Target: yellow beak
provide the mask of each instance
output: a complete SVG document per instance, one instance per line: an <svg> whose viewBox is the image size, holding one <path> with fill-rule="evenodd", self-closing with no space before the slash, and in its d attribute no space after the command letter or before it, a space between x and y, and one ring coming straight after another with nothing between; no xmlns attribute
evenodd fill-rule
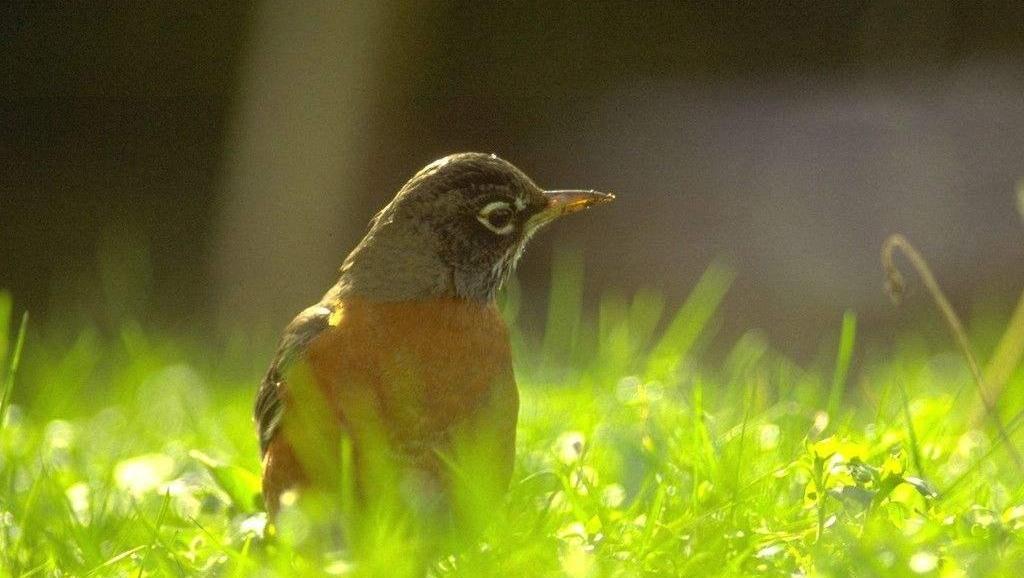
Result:
<svg viewBox="0 0 1024 578"><path fill-rule="evenodd" d="M528 220L526 224L526 230L531 232L561 216L580 211L596 205L606 203L615 199L615 195L591 190L552 190L543 192L548 201L547 206Z"/></svg>
<svg viewBox="0 0 1024 578"><path fill-rule="evenodd" d="M542 212L553 211L560 215L576 212L598 204L609 202L615 199L615 195L591 190L555 190L543 192L548 201L548 208Z"/></svg>

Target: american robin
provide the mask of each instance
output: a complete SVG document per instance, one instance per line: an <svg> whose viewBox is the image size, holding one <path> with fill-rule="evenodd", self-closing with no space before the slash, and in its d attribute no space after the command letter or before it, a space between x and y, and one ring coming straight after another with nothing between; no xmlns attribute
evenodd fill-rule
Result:
<svg viewBox="0 0 1024 578"><path fill-rule="evenodd" d="M496 293L513 271L530 237L541 227L559 217L615 198L611 194L577 190L544 191L513 165L491 154L465 153L445 157L421 169L373 219L367 234L341 265L339 280L318 303L304 310L288 326L256 398L255 417L263 459L263 492L268 512L275 517L288 490L335 489L343 478L354 482L357 497L364 500L387 495L402 501L450 510L453 487L488 488L502 493L508 486L513 465L518 403L507 328L495 303Z"/></svg>

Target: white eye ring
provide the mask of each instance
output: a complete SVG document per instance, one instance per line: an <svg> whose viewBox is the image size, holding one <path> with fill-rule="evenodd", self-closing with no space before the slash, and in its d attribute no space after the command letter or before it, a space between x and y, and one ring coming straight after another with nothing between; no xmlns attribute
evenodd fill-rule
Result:
<svg viewBox="0 0 1024 578"><path fill-rule="evenodd" d="M511 206L506 201L492 201L483 207L479 213L477 218L483 225L496 234L501 235L508 235L514 230L515 226L514 219L510 218L508 222L500 228L491 223L490 216L493 212L500 210L506 210L511 211Z"/></svg>

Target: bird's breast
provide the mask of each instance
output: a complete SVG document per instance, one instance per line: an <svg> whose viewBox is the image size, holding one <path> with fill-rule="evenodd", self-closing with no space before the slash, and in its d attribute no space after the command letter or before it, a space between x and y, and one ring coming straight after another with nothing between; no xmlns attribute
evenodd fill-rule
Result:
<svg viewBox="0 0 1024 578"><path fill-rule="evenodd" d="M337 304L328 329L310 345L308 358L314 378L340 420L358 436L361 427L386 429L387 436L399 442L428 443L430 438L443 435L453 426L489 408L516 405L516 394L507 329L495 305L452 299L436 299L412 302L378 303L357 299L347 299ZM515 420L515 409L511 409L509 419Z"/></svg>

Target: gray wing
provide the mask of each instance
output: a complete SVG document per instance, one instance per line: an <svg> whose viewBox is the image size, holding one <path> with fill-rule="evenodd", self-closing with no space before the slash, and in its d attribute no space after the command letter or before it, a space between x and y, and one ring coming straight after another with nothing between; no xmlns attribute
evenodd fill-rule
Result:
<svg viewBox="0 0 1024 578"><path fill-rule="evenodd" d="M284 374L314 338L329 326L329 318L334 308L330 305L321 303L303 310L287 327L279 345L273 361L259 388L255 401L254 416L258 431L261 455L265 453L270 442L279 427L284 411L284 405L280 390Z"/></svg>

